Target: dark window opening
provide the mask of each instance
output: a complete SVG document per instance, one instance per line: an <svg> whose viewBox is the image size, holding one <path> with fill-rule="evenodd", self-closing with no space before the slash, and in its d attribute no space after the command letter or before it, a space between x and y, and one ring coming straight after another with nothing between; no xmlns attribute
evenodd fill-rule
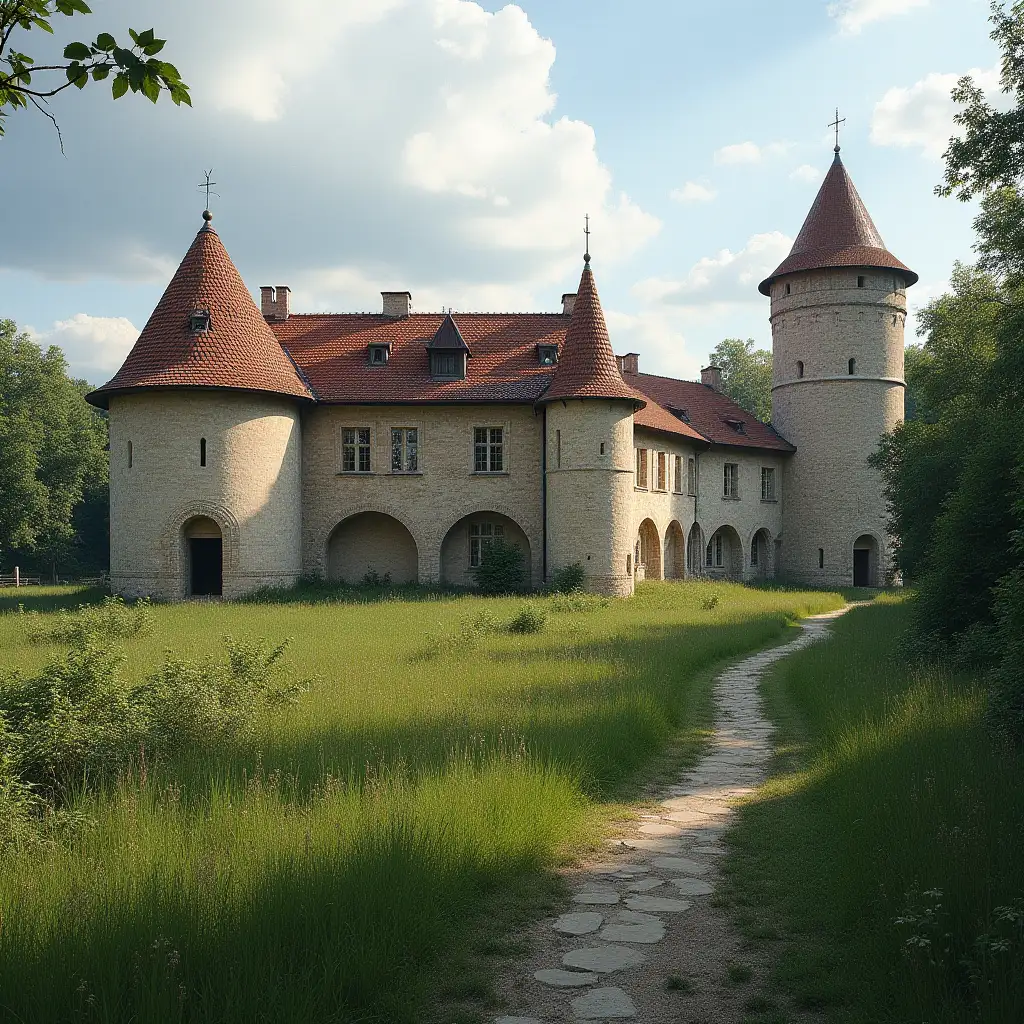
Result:
<svg viewBox="0 0 1024 1024"><path fill-rule="evenodd" d="M192 334L199 334L208 332L211 328L211 315L209 310L203 309L197 309L192 311L189 317L189 328Z"/></svg>
<svg viewBox="0 0 1024 1024"><path fill-rule="evenodd" d="M797 361L796 365L798 378L803 378L804 374L804 365L803 361Z"/></svg>
<svg viewBox="0 0 1024 1024"><path fill-rule="evenodd" d="M818 552L818 563L819 569L824 569L824 549L819 547Z"/></svg>
<svg viewBox="0 0 1024 1024"><path fill-rule="evenodd" d="M206 467L207 463L207 443L205 438L201 438L200 443L200 467Z"/></svg>
<svg viewBox="0 0 1024 1024"><path fill-rule="evenodd" d="M369 361L371 365L380 366L386 365L389 359L390 347L388 344L369 344Z"/></svg>
<svg viewBox="0 0 1024 1024"><path fill-rule="evenodd" d="M192 596L222 596L223 580L222 538L189 538L189 547L191 570L190 588Z"/></svg>
<svg viewBox="0 0 1024 1024"><path fill-rule="evenodd" d="M129 440L128 445L128 467L130 470L133 466L133 442Z"/></svg>
<svg viewBox="0 0 1024 1024"><path fill-rule="evenodd" d="M791 286L788 282L786 285L786 295L790 295L791 293Z"/></svg>
<svg viewBox="0 0 1024 1024"><path fill-rule="evenodd" d="M848 364L848 375L854 375L856 371L856 361L854 358L850 358Z"/></svg>
<svg viewBox="0 0 1024 1024"><path fill-rule="evenodd" d="M606 448L605 447L605 443L602 442L600 445L600 455L604 456Z"/></svg>
<svg viewBox="0 0 1024 1024"><path fill-rule="evenodd" d="M558 349L556 345L539 344L537 348L539 364L543 366L551 366L557 364L558 354Z"/></svg>
<svg viewBox="0 0 1024 1024"><path fill-rule="evenodd" d="M430 352L431 373L435 378L464 379L466 375L466 362L464 353L457 351L440 351Z"/></svg>
<svg viewBox="0 0 1024 1024"><path fill-rule="evenodd" d="M857 288L864 288L865 286L866 280L864 276L858 276L857 281Z"/></svg>

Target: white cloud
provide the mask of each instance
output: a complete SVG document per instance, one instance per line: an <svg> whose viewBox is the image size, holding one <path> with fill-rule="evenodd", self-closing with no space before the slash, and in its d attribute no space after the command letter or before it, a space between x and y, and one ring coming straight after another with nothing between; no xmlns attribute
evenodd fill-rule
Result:
<svg viewBox="0 0 1024 1024"><path fill-rule="evenodd" d="M791 144L775 142L762 146L750 141L720 147L714 154L714 163L721 165L735 165L760 163L764 160L784 155L790 150Z"/></svg>
<svg viewBox="0 0 1024 1024"><path fill-rule="evenodd" d="M957 108L950 95L961 75L932 73L909 87L895 87L888 90L874 108L871 125L871 141L876 145L918 148L927 156L936 159L941 157L953 135L957 134L957 127L952 120ZM991 99L999 94L999 69L981 70L975 69L968 72Z"/></svg>
<svg viewBox="0 0 1024 1024"><path fill-rule="evenodd" d="M793 180L806 183L814 183L822 180L822 175L818 168L808 164L802 164L791 172L789 177Z"/></svg>
<svg viewBox="0 0 1024 1024"><path fill-rule="evenodd" d="M711 188L692 181L688 181L680 188L673 189L670 193L670 198L675 201L685 203L713 201L717 196L717 191Z"/></svg>
<svg viewBox="0 0 1024 1024"><path fill-rule="evenodd" d="M96 385L102 384L112 376L121 364L141 332L125 317L98 317L79 312L68 319L55 322L49 330L41 332L29 326L25 329L43 346L56 345L62 349L69 364L71 376L83 378Z"/></svg>
<svg viewBox="0 0 1024 1024"><path fill-rule="evenodd" d="M852 35L860 33L869 24L907 13L913 9L928 6L929 0L838 0L828 5L828 14L837 21L841 32Z"/></svg>
<svg viewBox="0 0 1024 1024"><path fill-rule="evenodd" d="M779 231L753 235L741 251L721 250L718 254L700 259L682 279L650 278L633 285L632 294L641 301L663 305L705 306L716 303L753 302L759 300L757 285L780 264L790 251L793 241Z"/></svg>

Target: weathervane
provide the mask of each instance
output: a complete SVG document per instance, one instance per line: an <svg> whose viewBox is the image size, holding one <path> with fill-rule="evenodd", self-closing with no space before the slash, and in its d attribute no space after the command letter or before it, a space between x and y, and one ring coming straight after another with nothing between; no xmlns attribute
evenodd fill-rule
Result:
<svg viewBox="0 0 1024 1024"><path fill-rule="evenodd" d="M585 217L585 227L586 249L584 258L586 263L590 263L589 240L590 235L589 222L589 213Z"/></svg>
<svg viewBox="0 0 1024 1024"><path fill-rule="evenodd" d="M835 129L835 139L836 137L835 152L838 154L840 150L839 138L840 126L845 123L846 118L840 119L838 106L836 109L835 121L828 126Z"/></svg>
<svg viewBox="0 0 1024 1024"><path fill-rule="evenodd" d="M213 195L219 198L219 194L211 190L217 183L211 181L213 169L204 171L205 182L196 187L201 191L205 191L206 197L206 212L209 212L210 202L210 196Z"/></svg>

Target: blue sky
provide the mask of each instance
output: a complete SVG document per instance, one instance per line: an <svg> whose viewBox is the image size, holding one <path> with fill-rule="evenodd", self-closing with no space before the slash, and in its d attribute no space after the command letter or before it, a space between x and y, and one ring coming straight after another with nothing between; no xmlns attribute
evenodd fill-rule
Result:
<svg viewBox="0 0 1024 1024"><path fill-rule="evenodd" d="M193 111L129 97L114 104L100 87L55 101L68 155L62 158L49 123L27 112L12 117L0 146L6 195L0 239L0 312L67 350L74 370L98 384L115 371L199 226L203 203L195 186L210 165L219 184L214 223L253 293L263 284L289 284L297 311L378 309L380 289L408 288L416 309L557 309L559 296L578 282L584 212L592 215L594 267L616 351L639 350L642 370L693 377L720 338L742 336L769 346L768 306L755 286L787 253L832 158L829 122L837 104L845 117L842 155L889 248L922 276L910 299L919 305L943 290L955 259L971 259L971 207L933 196L953 110L947 94L956 76L974 70L992 91L996 58L982 0L722 0L712 5L684 0L522 0L519 6L460 0L291 0L285 12L275 0L176 0L95 0L94 15L59 25L58 41L152 25L169 39L166 53L193 88Z"/></svg>

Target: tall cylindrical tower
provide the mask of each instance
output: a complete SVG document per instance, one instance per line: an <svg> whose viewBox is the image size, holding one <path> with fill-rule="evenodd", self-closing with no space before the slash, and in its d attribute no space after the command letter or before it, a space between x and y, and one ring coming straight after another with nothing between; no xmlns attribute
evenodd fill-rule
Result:
<svg viewBox="0 0 1024 1024"><path fill-rule="evenodd" d="M110 382L88 396L88 401L110 411L111 586L115 593L172 600L193 596L239 596L259 586L295 583L301 571L301 405L313 397L257 308L206 214L206 220L121 369Z"/></svg>
<svg viewBox="0 0 1024 1024"><path fill-rule="evenodd" d="M551 382L539 400L546 412L546 523L548 575L577 562L585 569L587 589L614 596L629 596L633 591L632 541L633 457L633 413L646 404L643 398L623 381L613 352L587 254L573 313Z"/></svg>
<svg viewBox="0 0 1024 1024"><path fill-rule="evenodd" d="M892 554L881 475L867 463L882 436L904 418L904 328L907 308L906 291L919 277L888 251L842 163L837 145L835 159L788 258L759 288L770 297L773 340L773 426L797 448L783 472L782 574L799 583L828 586L882 586L890 579Z"/></svg>

